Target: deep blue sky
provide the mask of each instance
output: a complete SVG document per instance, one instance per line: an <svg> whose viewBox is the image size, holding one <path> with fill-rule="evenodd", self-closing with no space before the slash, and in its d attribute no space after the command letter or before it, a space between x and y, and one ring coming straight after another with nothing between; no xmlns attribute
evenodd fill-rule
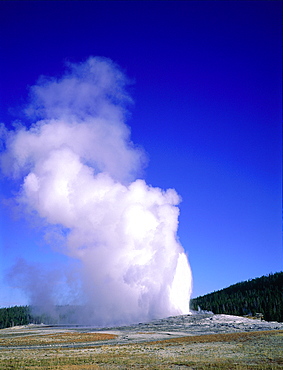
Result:
<svg viewBox="0 0 283 370"><path fill-rule="evenodd" d="M133 82L130 89L134 102L128 122L132 131L132 141L147 150L149 161L144 176L149 184L163 188L175 188L182 197L179 232L180 241L188 254L194 278L194 298L237 282L283 270L281 219L281 153L282 83L281 20L282 6L280 1L40 1L2 1L0 5L0 120L10 128L13 120L24 119L19 109L27 101L28 87L34 84L40 75L61 76L66 61L81 62L91 55L108 57L118 64ZM9 288L3 277L18 256L33 261L63 259L47 251L37 237L35 230L28 230L22 222L9 220L8 211L2 207L1 236L0 305L25 304L25 298ZM8 195L11 185L2 180L2 199Z"/></svg>

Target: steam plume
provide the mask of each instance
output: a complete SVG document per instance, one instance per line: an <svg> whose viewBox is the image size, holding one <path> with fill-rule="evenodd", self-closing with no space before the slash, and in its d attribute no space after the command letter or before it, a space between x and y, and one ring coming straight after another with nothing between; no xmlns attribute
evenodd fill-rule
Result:
<svg viewBox="0 0 283 370"><path fill-rule="evenodd" d="M32 102L25 112L36 121L29 127L18 127L15 131L6 132L6 149L1 158L4 173L22 182L17 201L27 214L32 214L44 221L46 236L52 235L53 244L60 244L60 252L81 262L80 275L80 302L85 305L89 323L100 324L128 323L173 315L188 313L191 290L191 273L187 258L177 239L179 197L173 188L166 191L148 185L138 177L144 161L144 153L130 142L130 129L125 125L126 105L131 100L125 91L126 78L116 65L107 59L90 57L86 62L79 64L70 64L67 72L61 79L43 78L31 90Z"/></svg>

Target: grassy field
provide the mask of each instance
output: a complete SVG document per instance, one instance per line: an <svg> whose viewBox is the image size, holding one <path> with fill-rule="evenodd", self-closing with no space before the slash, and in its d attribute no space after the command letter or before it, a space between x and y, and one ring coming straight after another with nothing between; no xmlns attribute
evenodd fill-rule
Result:
<svg viewBox="0 0 283 370"><path fill-rule="evenodd" d="M35 370L42 369L84 370L99 369L202 369L283 369L283 331L274 331L224 334L183 337L159 341L116 345L106 345L94 346L89 342L111 339L111 335L95 333L65 333L38 335L22 337L13 336L7 341L2 337L0 353L0 370L29 369ZM83 346L79 348L72 348L52 347L53 344L79 343ZM31 345L43 345L50 344L50 348L37 348L21 349L16 346ZM10 348L4 346L15 346Z"/></svg>

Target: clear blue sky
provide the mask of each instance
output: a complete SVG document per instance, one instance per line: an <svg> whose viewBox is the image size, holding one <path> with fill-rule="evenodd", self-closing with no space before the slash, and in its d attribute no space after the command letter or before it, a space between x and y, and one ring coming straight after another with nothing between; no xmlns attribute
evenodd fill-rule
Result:
<svg viewBox="0 0 283 370"><path fill-rule="evenodd" d="M4 1L0 5L0 119L9 129L14 120L25 120L20 109L27 101L29 86L34 85L40 75L61 76L66 61L80 62L91 56L104 56L116 62L131 80L130 93L134 102L127 123L131 128L132 141L145 149L148 155L148 165L143 174L147 183L165 189L174 187L181 197L178 237L189 256L194 281L193 298L244 280L283 270L281 184L282 55L281 22L282 5L279 1ZM33 262L43 261L55 265L65 258L44 246L36 229L29 229L23 221L12 219L9 210L1 204L0 275L0 306L26 303L26 298L7 284L6 273L18 257ZM9 196L15 185L2 178L2 199Z"/></svg>

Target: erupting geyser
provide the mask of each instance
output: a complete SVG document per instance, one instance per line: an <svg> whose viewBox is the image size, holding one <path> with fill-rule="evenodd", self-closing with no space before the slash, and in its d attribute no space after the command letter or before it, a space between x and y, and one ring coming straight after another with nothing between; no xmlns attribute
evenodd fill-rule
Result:
<svg viewBox="0 0 283 370"><path fill-rule="evenodd" d="M53 238L60 240L61 252L80 261L80 300L75 303L85 304L84 320L90 324L106 324L129 323L174 315L189 313L189 302L191 291L191 272L185 252L177 239L179 197L173 188L166 191L150 186L137 177L144 158L143 152L132 144L128 127L124 123L125 105L130 99L125 91L126 78L117 66L107 59L90 57L86 62L79 64L70 64L67 73L60 79L41 78L31 90L32 102L25 112L36 122L28 128L22 126L13 131L6 132L6 149L2 156L2 168L5 174L22 181L17 201L21 208L44 221L44 233L53 233Z"/></svg>

